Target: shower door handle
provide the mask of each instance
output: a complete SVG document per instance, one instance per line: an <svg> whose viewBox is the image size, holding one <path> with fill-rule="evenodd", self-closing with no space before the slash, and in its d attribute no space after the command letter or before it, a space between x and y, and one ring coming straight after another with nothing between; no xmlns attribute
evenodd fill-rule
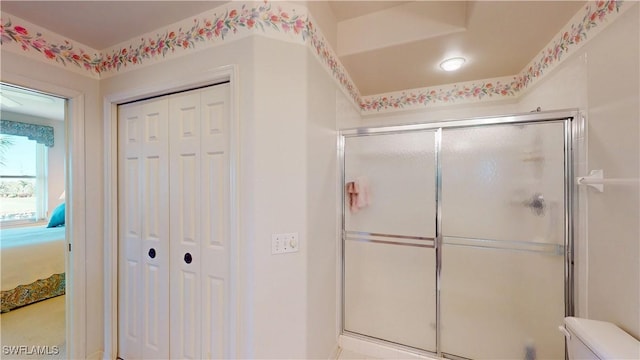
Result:
<svg viewBox="0 0 640 360"><path fill-rule="evenodd" d="M545 214L546 206L546 202L543 195L540 193L535 193L531 198L525 201L524 200L524 205L530 208L530 209L534 214L538 216L542 216Z"/></svg>

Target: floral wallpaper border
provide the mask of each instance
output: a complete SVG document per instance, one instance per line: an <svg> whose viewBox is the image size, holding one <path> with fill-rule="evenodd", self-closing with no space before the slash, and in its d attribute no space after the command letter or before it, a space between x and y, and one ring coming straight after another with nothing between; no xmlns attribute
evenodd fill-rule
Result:
<svg viewBox="0 0 640 360"><path fill-rule="evenodd" d="M299 36L303 42L311 36L312 26L306 14L299 14L292 10L286 10L279 6L275 8L268 2L264 2L259 5L251 6L251 3L244 3L238 8L214 9L211 17L194 18L188 27L180 27L176 29L168 29L162 33L148 34L135 43L105 50L101 55L100 61L92 69L99 74L112 71L118 71L127 66L139 64L155 58L163 58L179 49L185 50L194 49L206 43L222 42L240 34L254 32L258 33L277 32Z"/></svg>
<svg viewBox="0 0 640 360"><path fill-rule="evenodd" d="M192 19L189 27L180 26L176 29L167 29L152 35L148 34L135 41L130 41L117 47L99 51L76 46L69 40L58 41L49 39L40 31L32 31L26 24L14 24L11 19L0 19L0 45L17 44L25 52L34 50L47 60L55 62L65 67L70 64L83 69L98 77L153 60L163 59L179 50L190 50L252 33L268 35L287 35L308 45L321 62L356 105L360 102L360 94L353 82L306 9L300 5L302 9L299 13L287 3L282 2L275 6L269 1L236 3L227 8L220 7L205 13L205 17Z"/></svg>
<svg viewBox="0 0 640 360"><path fill-rule="evenodd" d="M378 111L389 109L404 109L412 107L441 104L447 104L454 103L461 100L470 101L474 100L479 101L490 98L498 98L515 97L519 89L514 84L508 77L463 83L451 84L444 87L432 87L364 97L360 104L360 108L362 112Z"/></svg>
<svg viewBox="0 0 640 360"><path fill-rule="evenodd" d="M70 64L90 72L93 77L122 71L127 67L139 65L154 60L161 60L178 50L190 50L224 41L242 34L287 35L308 45L316 56L349 97L360 109L362 113L422 107L427 105L456 103L518 96L519 92L540 78L552 67L561 62L563 58L587 41L593 29L601 28L611 15L620 12L623 0L602 0L588 3L556 37L526 68L510 79L489 79L460 84L451 84L441 87L433 87L362 97L345 69L306 9L301 5L299 13L284 1L275 6L270 1L242 3L237 2L228 7L220 7L206 13L213 15L192 19L191 25L165 30L154 35L146 35L135 41L100 52L87 48L77 47L69 40L58 41L45 37L42 32L30 30L26 24L14 24L10 18L0 20L0 45L16 44L25 52L34 50L47 60L66 66Z"/></svg>

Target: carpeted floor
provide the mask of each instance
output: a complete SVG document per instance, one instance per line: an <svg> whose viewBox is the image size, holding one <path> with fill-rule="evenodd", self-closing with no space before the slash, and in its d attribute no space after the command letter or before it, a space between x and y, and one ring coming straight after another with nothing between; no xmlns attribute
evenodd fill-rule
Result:
<svg viewBox="0 0 640 360"><path fill-rule="evenodd" d="M0 315L0 343L2 347L0 353L0 359L45 359L50 360L65 359L66 348L65 343L65 296L62 295L7 312Z"/></svg>

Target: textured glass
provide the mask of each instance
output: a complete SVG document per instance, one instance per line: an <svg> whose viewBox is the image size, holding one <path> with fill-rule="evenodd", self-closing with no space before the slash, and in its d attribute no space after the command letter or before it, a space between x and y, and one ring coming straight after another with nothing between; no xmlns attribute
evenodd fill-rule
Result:
<svg viewBox="0 0 640 360"><path fill-rule="evenodd" d="M354 208L349 204L349 193L346 194L345 215L345 230L350 231L357 231L373 233L435 237L435 135L434 131L417 132L345 138L345 187L351 182L363 181L368 189L368 201L364 207Z"/></svg>
<svg viewBox="0 0 640 360"><path fill-rule="evenodd" d="M564 338L557 328L563 323L564 311L564 296L563 257L537 253L517 252L508 250L482 249L444 244L441 295L442 329L442 352L473 359L525 359L527 350L535 352L537 359L564 359Z"/></svg>
<svg viewBox="0 0 640 360"><path fill-rule="evenodd" d="M345 330L430 351L435 351L436 322L435 249L354 241L345 241L345 299L344 324Z"/></svg>
<svg viewBox="0 0 640 360"><path fill-rule="evenodd" d="M435 249L399 244L409 242L425 245L434 243L426 240L409 240L390 237L378 237L382 242L369 242L362 239L368 236L354 232L426 237L435 237L435 131L422 131L418 132L356 137L345 139L345 174L347 183L361 180L369 192L366 206L354 209L346 193L345 216L347 236L344 250L345 264L344 283L344 324L345 330L430 351L435 351L436 298L435 281Z"/></svg>
<svg viewBox="0 0 640 360"><path fill-rule="evenodd" d="M442 352L474 359L518 359L529 358L564 359L563 335L557 331L557 326L562 323L564 311L563 265L564 203L564 133L562 123L499 125L460 129L444 129L442 136L442 229L444 240L441 280Z"/></svg>
<svg viewBox="0 0 640 360"><path fill-rule="evenodd" d="M442 136L442 166L443 236L515 241L529 241L549 243L563 243L564 193L564 146L563 123L547 123L526 125L498 125L460 129L444 129Z"/></svg>

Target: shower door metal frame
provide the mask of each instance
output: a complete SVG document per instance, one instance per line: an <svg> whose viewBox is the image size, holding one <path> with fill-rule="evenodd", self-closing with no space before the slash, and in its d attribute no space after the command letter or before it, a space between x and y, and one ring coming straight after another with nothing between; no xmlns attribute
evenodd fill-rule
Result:
<svg viewBox="0 0 640 360"><path fill-rule="evenodd" d="M575 159L578 151L585 151L577 148L577 139L585 130L585 120L578 110L562 110L550 112L535 112L517 115L485 117L461 120L454 120L426 123L346 129L339 132L337 144L338 160L340 169L341 207L342 211L341 218L341 304L340 325L341 333L384 345L390 345L410 352L456 358L457 356L443 353L441 347L441 301L440 297L442 258L442 188L441 139L442 129L479 127L497 125L519 125L549 122L562 123L564 132L564 288L565 316L574 316L574 228L576 224L577 207L575 177ZM434 131L435 139L435 163L436 205L436 231L434 245L436 257L436 353L398 343L350 331L345 329L345 242L348 237L345 227L346 223L345 160L345 138L378 135L408 133L419 131ZM374 236L377 234L364 234Z"/></svg>

